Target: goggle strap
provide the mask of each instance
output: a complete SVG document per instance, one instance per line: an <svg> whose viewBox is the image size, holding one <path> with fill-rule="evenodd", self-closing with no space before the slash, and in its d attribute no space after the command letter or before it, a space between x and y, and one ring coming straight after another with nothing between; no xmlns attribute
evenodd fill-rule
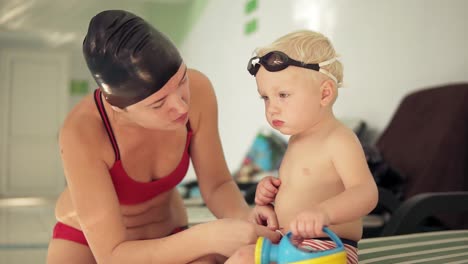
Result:
<svg viewBox="0 0 468 264"><path fill-rule="evenodd" d="M320 68L319 72L324 74L326 75L333 80L338 84L338 82L335 76L334 77L331 73L324 69Z"/></svg>
<svg viewBox="0 0 468 264"><path fill-rule="evenodd" d="M337 61L338 57L334 57L334 58L324 61L318 64L320 67L328 65L333 63L333 62Z"/></svg>
<svg viewBox="0 0 468 264"><path fill-rule="evenodd" d="M321 67L324 66L331 64L336 61L337 61L338 57L334 57L334 58L324 61L318 64L320 68L319 72L320 72L326 75L332 79L333 80L338 84L338 82L335 76L326 70Z"/></svg>

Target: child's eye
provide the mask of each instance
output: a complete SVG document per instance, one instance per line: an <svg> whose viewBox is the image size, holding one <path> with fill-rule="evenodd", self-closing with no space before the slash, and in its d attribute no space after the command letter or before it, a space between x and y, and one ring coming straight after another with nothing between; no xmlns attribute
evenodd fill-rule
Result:
<svg viewBox="0 0 468 264"><path fill-rule="evenodd" d="M268 100L268 97L266 96L260 96L260 99L264 100Z"/></svg>
<svg viewBox="0 0 468 264"><path fill-rule="evenodd" d="M279 96L281 98L285 98L289 97L289 94L285 93L280 93Z"/></svg>

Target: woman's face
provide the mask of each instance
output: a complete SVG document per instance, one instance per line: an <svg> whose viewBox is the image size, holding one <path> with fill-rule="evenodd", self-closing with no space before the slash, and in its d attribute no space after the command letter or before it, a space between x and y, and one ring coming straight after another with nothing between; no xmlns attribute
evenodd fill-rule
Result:
<svg viewBox="0 0 468 264"><path fill-rule="evenodd" d="M187 73L187 68L185 64L181 64L180 68L162 88L150 96L135 104L128 106L123 114L134 123L142 127L150 129L167 130L173 130L185 125L188 120L188 115L190 100L189 80Z"/></svg>

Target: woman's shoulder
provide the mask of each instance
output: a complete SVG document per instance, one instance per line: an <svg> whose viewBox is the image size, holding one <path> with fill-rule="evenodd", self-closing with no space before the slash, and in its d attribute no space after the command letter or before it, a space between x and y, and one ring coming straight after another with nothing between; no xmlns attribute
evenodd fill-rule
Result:
<svg viewBox="0 0 468 264"><path fill-rule="evenodd" d="M102 136L106 134L103 130L102 123L94 101L93 94L89 94L84 97L70 110L64 121L59 133L60 144L69 144L78 140L87 147L99 145L98 143L102 141Z"/></svg>
<svg viewBox="0 0 468 264"><path fill-rule="evenodd" d="M217 102L214 89L212 84L208 77L203 73L195 69L188 69L187 72L189 78L190 86L190 119L192 127L195 132L197 131L201 121L206 119L206 122L212 122L212 118L209 116L217 114ZM207 118L202 118L203 115Z"/></svg>
<svg viewBox="0 0 468 264"><path fill-rule="evenodd" d="M94 92L85 96L71 108L66 117L64 121L62 129L65 128L72 127L84 121L91 122L96 119L98 115L96 106L94 102Z"/></svg>
<svg viewBox="0 0 468 264"><path fill-rule="evenodd" d="M208 75L206 75L200 71L192 68L188 68L190 69L187 69L187 74L189 78L191 90L193 92L201 92L201 93L205 92L205 93L209 91L209 90L213 90L213 87L211 82L207 76Z"/></svg>

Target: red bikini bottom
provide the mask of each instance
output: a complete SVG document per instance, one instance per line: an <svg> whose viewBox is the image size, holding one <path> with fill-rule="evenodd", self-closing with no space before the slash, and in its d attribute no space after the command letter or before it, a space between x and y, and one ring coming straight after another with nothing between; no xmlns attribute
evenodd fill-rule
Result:
<svg viewBox="0 0 468 264"><path fill-rule="evenodd" d="M53 239L61 239L75 242L83 245L88 246L88 244L85 237L83 232L82 231L68 225L64 224L58 221L54 228L53 233ZM178 227L173 230L170 234L171 235L187 229L189 227L183 226L185 227Z"/></svg>

